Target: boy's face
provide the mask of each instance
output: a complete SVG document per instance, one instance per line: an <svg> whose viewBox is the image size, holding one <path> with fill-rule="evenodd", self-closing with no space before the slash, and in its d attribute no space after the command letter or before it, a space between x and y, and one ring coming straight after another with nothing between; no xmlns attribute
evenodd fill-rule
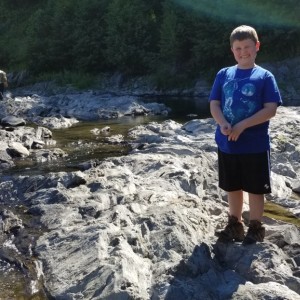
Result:
<svg viewBox="0 0 300 300"><path fill-rule="evenodd" d="M242 69L246 69L254 67L256 57L257 53L259 50L260 43L259 42L255 43L253 40L249 39L244 39L246 40L235 40L232 45L231 49L234 55L234 57L238 64L238 67Z"/></svg>

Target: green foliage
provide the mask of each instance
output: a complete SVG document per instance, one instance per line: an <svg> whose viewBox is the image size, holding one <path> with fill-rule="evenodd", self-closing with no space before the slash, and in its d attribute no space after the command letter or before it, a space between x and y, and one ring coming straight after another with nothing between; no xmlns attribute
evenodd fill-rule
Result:
<svg viewBox="0 0 300 300"><path fill-rule="evenodd" d="M181 89L191 87L193 83L193 80L188 76L188 72L172 72L167 64L160 66L156 71L151 77L152 80L158 89L164 90L168 89L177 88Z"/></svg>
<svg viewBox="0 0 300 300"><path fill-rule="evenodd" d="M106 46L104 41L105 37L104 18L107 8L107 3L110 1L100 1L96 0L84 1L79 0L76 7L75 20L77 20L74 27L74 31L72 37L72 49L73 63L76 69L86 72L96 73L106 68L107 64L105 56L105 52Z"/></svg>
<svg viewBox="0 0 300 300"><path fill-rule="evenodd" d="M138 74L147 71L148 67L147 62L151 57L153 53L157 23L155 14L150 5L149 6L145 0L114 0L109 4L106 19L106 57L109 64L114 68L127 73Z"/></svg>
<svg viewBox="0 0 300 300"><path fill-rule="evenodd" d="M11 67L18 70L23 69L27 67L26 58L26 49L27 45L26 34L26 28L28 19L32 13L31 8L35 7L35 2L37 1L32 1L32 6L17 6L15 1L4 0L0 2L0 50L0 60L1 68L11 69Z"/></svg>
<svg viewBox="0 0 300 300"><path fill-rule="evenodd" d="M28 31L28 35L30 39L28 51L28 57L29 67L34 73L38 73L46 71L52 71L56 72L62 69L86 72L96 72L102 69L106 65L103 53L105 47L104 42L103 16L106 8L105 1L100 1L92 0L88 2L76 0L66 0L62 1L48 1L48 5L43 9L39 9L33 14Z"/></svg>
<svg viewBox="0 0 300 300"><path fill-rule="evenodd" d="M162 61L168 64L176 64L178 57L179 53L179 40L177 35L178 31L178 17L175 11L175 7L172 7L172 3L166 0L164 7L163 14L163 18L161 26L159 46L159 53L161 61Z"/></svg>
<svg viewBox="0 0 300 300"><path fill-rule="evenodd" d="M29 68L36 73L47 71L57 71L63 68L68 69L73 65L72 48L72 38L75 15L73 3L75 1L69 0L63 1L49 1L45 9L39 9L32 17L30 26L28 29L28 33L30 40L28 50L28 58Z"/></svg>
<svg viewBox="0 0 300 300"><path fill-rule="evenodd" d="M165 1L163 8L163 15L160 33L158 61L159 68L155 71L158 87L168 87L173 86L178 87L182 87L186 86L188 81L191 83L191 79L195 73L199 74L199 68L192 65L194 63L192 50L195 42L195 34L197 31L199 21L199 17L187 10L182 8L172 1Z"/></svg>
<svg viewBox="0 0 300 300"><path fill-rule="evenodd" d="M233 64L234 62L231 52L229 42L229 35L232 29L232 25L221 22L215 21L212 25L206 17L202 17L198 24L198 27L195 34L194 41L192 48L192 66L201 66L200 73L206 72L209 78L221 67ZM218 37L218 39L212 38L214 37Z"/></svg>
<svg viewBox="0 0 300 300"><path fill-rule="evenodd" d="M0 5L0 68L10 72L25 69L35 76L42 74L56 74L63 83L66 78L74 77L71 81L83 82L75 79L80 73L92 76L105 72L119 72L131 75L151 75L159 87L184 86L200 74L212 78L219 68L235 63L229 45L229 35L233 28L243 23L249 24L257 29L261 45L258 62L280 60L300 55L300 28L299 19L300 7L297 0L274 0L243 2L232 0L222 1L194 0L35 0L1 0Z"/></svg>

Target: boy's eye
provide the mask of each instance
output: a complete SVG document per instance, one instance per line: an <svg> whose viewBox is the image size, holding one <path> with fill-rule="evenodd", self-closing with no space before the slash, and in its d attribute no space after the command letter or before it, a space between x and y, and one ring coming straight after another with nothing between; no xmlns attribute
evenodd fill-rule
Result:
<svg viewBox="0 0 300 300"><path fill-rule="evenodd" d="M237 47L239 48L234 48L235 51L241 51L242 49L241 47ZM251 47L248 46L246 46L242 48L246 50L247 50Z"/></svg>

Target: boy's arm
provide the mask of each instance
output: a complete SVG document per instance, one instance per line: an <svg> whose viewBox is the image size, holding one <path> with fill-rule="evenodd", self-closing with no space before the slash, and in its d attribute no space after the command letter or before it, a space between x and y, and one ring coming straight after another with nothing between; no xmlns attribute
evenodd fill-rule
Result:
<svg viewBox="0 0 300 300"><path fill-rule="evenodd" d="M231 124L226 120L224 116L221 108L221 104L219 100L211 100L210 103L210 110L211 114L216 122L219 124L221 132L225 135L229 135L231 131Z"/></svg>
<svg viewBox="0 0 300 300"><path fill-rule="evenodd" d="M275 116L278 105L277 103L273 102L268 102L270 103L265 103L263 108L253 115L241 121L233 126L231 132L228 137L228 140L235 141L239 138L240 135L246 128L254 126L265 122Z"/></svg>

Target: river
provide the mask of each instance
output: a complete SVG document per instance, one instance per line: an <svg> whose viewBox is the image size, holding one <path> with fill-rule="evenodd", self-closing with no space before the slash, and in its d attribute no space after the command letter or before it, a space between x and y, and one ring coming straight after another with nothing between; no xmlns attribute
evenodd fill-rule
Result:
<svg viewBox="0 0 300 300"><path fill-rule="evenodd" d="M193 98L161 97L156 98L150 97L148 98L142 98L143 102L154 102L163 103L172 110L168 116L158 115L152 115L132 117L133 116L126 116L115 119L87 122L80 122L69 128L51 130L53 134L53 139L57 144L47 146L46 148L60 148L66 152L68 156L61 159L43 163L33 161L31 158L23 158L15 161L16 166L4 172L4 174L35 175L51 172L76 170L78 165L83 162L94 159L102 160L108 157L124 155L128 153L129 148L123 145L113 145L106 142L107 137L115 135L122 135L126 140L129 129L141 124L146 124L150 122L161 122L170 119L183 123L194 118L205 118L210 117L209 106L206 99ZM94 129L101 129L108 126L110 129L109 133L96 135L90 131Z"/></svg>

